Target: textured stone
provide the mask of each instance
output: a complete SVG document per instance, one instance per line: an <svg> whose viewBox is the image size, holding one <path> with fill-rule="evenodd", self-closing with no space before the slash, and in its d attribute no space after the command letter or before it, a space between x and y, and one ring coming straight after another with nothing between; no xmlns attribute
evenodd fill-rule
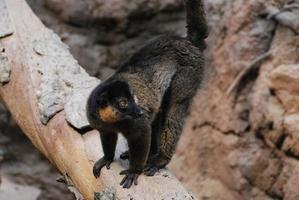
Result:
<svg viewBox="0 0 299 200"><path fill-rule="evenodd" d="M294 64L292 65L281 65L271 72L270 77L271 82L270 87L276 90L284 90L288 91L293 94L299 94L299 90L298 86L299 82L299 64Z"/></svg>
<svg viewBox="0 0 299 200"><path fill-rule="evenodd" d="M115 196L116 191L115 188L111 187L109 187L105 189L101 192L97 193L95 193L95 200L115 200L116 198L116 194Z"/></svg>
<svg viewBox="0 0 299 200"><path fill-rule="evenodd" d="M70 123L75 127L79 129L88 126L89 124L88 120L86 116L86 106L89 95L94 88L98 83L97 81L93 81L95 82L91 83L89 88L83 89L77 89L72 92L69 96L67 101L64 107L67 121Z"/></svg>
<svg viewBox="0 0 299 200"><path fill-rule="evenodd" d="M284 120L285 136L286 137L284 141L283 142L282 149L286 152L290 153L295 156L298 157L299 157L299 126L298 128L299 120L299 113L297 114L295 114L286 116Z"/></svg>
<svg viewBox="0 0 299 200"><path fill-rule="evenodd" d="M5 0L0 0L0 38L2 38L10 35L13 34L14 30L13 29L9 15L6 4Z"/></svg>
<svg viewBox="0 0 299 200"><path fill-rule="evenodd" d="M5 49L1 47L1 44L0 47L0 83L4 84L5 83L9 82L10 78L11 70L10 64L7 56L5 52Z"/></svg>
<svg viewBox="0 0 299 200"><path fill-rule="evenodd" d="M294 113L299 111L299 104L297 103L299 99L299 66L298 64L295 64L291 65L281 65L271 72L270 76L270 88L274 90L283 104L285 108L288 113Z"/></svg>

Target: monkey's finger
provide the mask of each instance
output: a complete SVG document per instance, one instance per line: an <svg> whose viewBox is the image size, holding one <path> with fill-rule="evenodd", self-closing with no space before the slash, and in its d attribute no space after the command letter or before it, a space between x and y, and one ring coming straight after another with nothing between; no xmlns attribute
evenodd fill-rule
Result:
<svg viewBox="0 0 299 200"><path fill-rule="evenodd" d="M147 171L143 173L147 176L149 176L150 172L151 171Z"/></svg>
<svg viewBox="0 0 299 200"><path fill-rule="evenodd" d="M125 182L127 178L127 176L125 176L120 183L120 185L123 185Z"/></svg>
<svg viewBox="0 0 299 200"><path fill-rule="evenodd" d="M101 172L101 170L103 166L97 166L95 165L93 169L93 173L96 178L98 178L100 176Z"/></svg>
<svg viewBox="0 0 299 200"><path fill-rule="evenodd" d="M93 169L93 173L96 178L100 177L101 171L101 169L95 168Z"/></svg>
<svg viewBox="0 0 299 200"><path fill-rule="evenodd" d="M109 162L106 163L106 168L109 169L110 169L110 167L111 163Z"/></svg>
<svg viewBox="0 0 299 200"><path fill-rule="evenodd" d="M96 163L93 168L93 173L96 178L98 178L100 176L101 172L101 170L104 165L97 163Z"/></svg>
<svg viewBox="0 0 299 200"><path fill-rule="evenodd" d="M134 180L134 184L137 185L138 185L138 175L135 175Z"/></svg>
<svg viewBox="0 0 299 200"><path fill-rule="evenodd" d="M157 171L157 170L153 168L154 169L152 169L148 172L148 176L154 176L154 175Z"/></svg>
<svg viewBox="0 0 299 200"><path fill-rule="evenodd" d="M100 172L93 171L93 174L95 177L96 178L100 177Z"/></svg>
<svg viewBox="0 0 299 200"><path fill-rule="evenodd" d="M146 166L143 171L146 172L151 168L150 166Z"/></svg>
<svg viewBox="0 0 299 200"><path fill-rule="evenodd" d="M130 188L133 182L133 178L132 175L129 175L125 182L123 186L123 188L128 188L126 189Z"/></svg>
<svg viewBox="0 0 299 200"><path fill-rule="evenodd" d="M156 167L152 167L143 173L147 176L154 176L157 171L158 173L159 169Z"/></svg>
<svg viewBox="0 0 299 200"><path fill-rule="evenodd" d="M124 170L120 172L120 175L126 175L130 172L128 170Z"/></svg>
<svg viewBox="0 0 299 200"><path fill-rule="evenodd" d="M148 176L148 171L144 171L144 175Z"/></svg>
<svg viewBox="0 0 299 200"><path fill-rule="evenodd" d="M153 167L146 167L148 168L144 169L144 174L146 174L150 173L151 170L152 172Z"/></svg>

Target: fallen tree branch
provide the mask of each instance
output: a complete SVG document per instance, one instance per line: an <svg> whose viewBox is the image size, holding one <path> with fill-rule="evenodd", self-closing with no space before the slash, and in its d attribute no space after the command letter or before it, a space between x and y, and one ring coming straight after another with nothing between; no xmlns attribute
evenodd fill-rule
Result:
<svg viewBox="0 0 299 200"><path fill-rule="evenodd" d="M95 131L90 131L82 137L77 131L87 126L85 115L85 102L89 92L99 83L97 79L90 77L77 63L72 57L66 47L52 31L44 27L40 21L33 13L24 0L0 0L0 54L0 94L1 98L23 131L32 142L66 178L69 178L72 184L86 200L97 199L148 199L194 199L168 170L162 170L159 175L152 177L140 176L139 185L127 190L119 186L122 177L118 174L123 168L127 168L128 163L119 160L119 154L126 149L125 139L120 138L117 148L117 160L112 164L111 171L103 170L100 179L95 179L92 173L93 163L102 155L99 134Z"/></svg>

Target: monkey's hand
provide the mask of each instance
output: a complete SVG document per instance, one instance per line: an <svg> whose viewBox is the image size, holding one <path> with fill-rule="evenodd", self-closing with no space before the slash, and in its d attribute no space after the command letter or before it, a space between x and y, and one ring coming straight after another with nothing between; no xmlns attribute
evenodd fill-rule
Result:
<svg viewBox="0 0 299 200"><path fill-rule="evenodd" d="M134 182L134 185L137 185L138 183L137 178L138 180L138 178L141 173L142 172L133 171L129 169L130 170L125 170L121 172L120 171L120 175L125 175L125 176L121 182L120 185L124 186L122 187L125 188L130 188Z"/></svg>
<svg viewBox="0 0 299 200"><path fill-rule="evenodd" d="M104 158L106 157L103 157L100 159L94 164L93 171L94 176L97 178L100 176L101 170L105 165L107 169L110 169L110 164L114 161L112 160L108 160Z"/></svg>

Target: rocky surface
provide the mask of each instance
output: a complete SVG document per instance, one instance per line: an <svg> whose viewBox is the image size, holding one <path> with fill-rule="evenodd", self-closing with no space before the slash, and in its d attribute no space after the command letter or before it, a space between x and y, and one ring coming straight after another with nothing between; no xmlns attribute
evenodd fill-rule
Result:
<svg viewBox="0 0 299 200"><path fill-rule="evenodd" d="M0 31L0 38L3 38L9 35L13 34L14 31L10 24L11 24L10 22L10 18L8 12L6 10L6 6L4 1L1 1L0 4L0 10L2 10L1 14L0 15L0 20L1 24Z"/></svg>
<svg viewBox="0 0 299 200"><path fill-rule="evenodd" d="M198 194L201 199L215 199L246 200L250 199L271 200L277 199L294 200L299 199L297 186L293 183L299 179L298 168L298 87L299 37L294 30L294 26L288 23L282 23L281 19L288 21L287 16L291 16L298 11L298 1L240 1L207 1L208 17L212 31L209 40L210 48L207 53L210 61L207 66L212 69L209 80L198 94L193 106L191 116L188 121L177 152L175 162L172 162L171 167L186 185ZM246 75L236 91L229 96L225 93L234 79L252 60L269 51L271 52L271 57L263 60L261 64ZM278 11L274 17L268 15L268 8L274 6Z"/></svg>
<svg viewBox="0 0 299 200"><path fill-rule="evenodd" d="M170 165L171 169L176 175L199 199L212 200L299 200L298 184L299 178L299 138L298 134L299 110L298 102L299 60L298 11L298 1L268 0L231 1L217 0L206 0L207 17L211 29L208 41L209 47L207 51L207 66L210 70L209 76L196 97L176 154ZM27 0L34 10L45 24L56 31L65 43L69 45L72 53L90 74L105 79L122 63L147 40L161 33L175 33L179 35L185 35L185 25L182 1L176 0L159 1L99 0L86 1L64 0ZM18 135L14 147L21 150L28 149L29 154L21 157L19 162L28 167L17 174L16 170L9 161L2 162L2 170L18 183L38 186L44 191L50 190L56 199L64 190L51 179L37 176L35 172L54 174L47 162L40 158L26 140ZM239 87L229 96L225 93L235 78L252 60L271 50L271 57L264 60L241 80ZM30 157L36 158L34 167L29 163ZM18 152L13 149L6 148L8 152ZM44 197L43 199L50 199L53 197Z"/></svg>
<svg viewBox="0 0 299 200"><path fill-rule="evenodd" d="M0 82L1 84L5 84L5 83L9 82L10 78L11 71L10 66L10 64L5 52L5 49L0 46Z"/></svg>

